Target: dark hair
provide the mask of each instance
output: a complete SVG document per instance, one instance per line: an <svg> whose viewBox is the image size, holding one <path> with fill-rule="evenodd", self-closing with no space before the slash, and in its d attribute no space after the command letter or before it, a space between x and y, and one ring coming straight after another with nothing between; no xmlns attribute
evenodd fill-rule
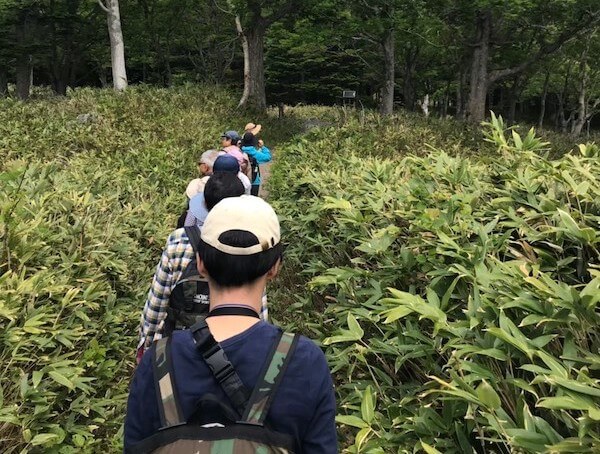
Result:
<svg viewBox="0 0 600 454"><path fill-rule="evenodd" d="M281 242L268 250L250 255L232 255L222 252L200 240L198 252L210 277L218 286L226 288L239 287L252 283L265 274L282 258L283 248ZM258 240L254 235L246 231L232 230L222 234L218 239L223 243L233 246L246 247L257 244Z"/></svg>
<svg viewBox="0 0 600 454"><path fill-rule="evenodd" d="M214 206L224 198L241 196L245 191L244 187L237 175L229 172L216 172L211 175L206 184L204 190L204 197L207 209L210 211Z"/></svg>
<svg viewBox="0 0 600 454"><path fill-rule="evenodd" d="M257 143L257 139L255 135L249 132L245 132L243 136L241 141L241 145L244 146L252 146L256 147L258 142Z"/></svg>

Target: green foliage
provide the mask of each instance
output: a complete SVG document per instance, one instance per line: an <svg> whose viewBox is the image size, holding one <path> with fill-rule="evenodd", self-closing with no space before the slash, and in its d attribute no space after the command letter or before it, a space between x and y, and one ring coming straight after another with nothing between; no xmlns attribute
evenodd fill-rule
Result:
<svg viewBox="0 0 600 454"><path fill-rule="evenodd" d="M594 144L582 145L554 160L547 157L547 146L531 130L525 137L512 130L507 134L501 118L493 116L483 133L493 148L471 152L469 133L445 126L394 120L397 131L383 121L359 120L315 132L286 149L270 179L270 195L283 221L284 237L288 238L287 265L292 268L281 283L281 295L294 288L281 319L322 342L335 375L340 415L337 419L346 452L460 453L469 452L594 452L600 441L599 313L600 293L600 164ZM416 141L397 154L391 145L415 137Z"/></svg>
<svg viewBox="0 0 600 454"><path fill-rule="evenodd" d="M382 119L373 113L313 107L288 108L285 120L266 115L252 120L263 124L265 142L275 150L276 162L269 184L270 196L283 220L284 236L290 244L279 286L269 290L270 312L290 329L300 330L324 345L337 380L340 438L350 452L472 452L474 446L532 451L548 443L556 452L583 452L598 439L597 305L600 288L598 270L598 147L590 143L554 161L538 156L535 147L516 150L510 138L502 157L498 156L499 143L483 143L481 133L460 123L402 115ZM78 90L64 100L0 101L0 417L1 452L120 452L128 384L133 368L139 318L156 261L185 200L183 192L198 153L215 145L222 130L243 126L250 120L234 112L235 96L226 91L186 86L171 91L137 86L122 94L88 89Z"/></svg>
<svg viewBox="0 0 600 454"><path fill-rule="evenodd" d="M173 91L140 88L118 95L111 91L81 90L67 99L22 103L11 100L0 101L0 345L0 452L5 453L47 452L76 453L118 452L122 450L122 428L129 382L133 371L139 319L150 281L165 240L185 204L185 184L194 176L196 158L200 152L217 145L220 133L233 127L241 128L249 120L230 114L235 97L229 92L188 87ZM261 119L266 130L284 140L293 130L293 122Z"/></svg>

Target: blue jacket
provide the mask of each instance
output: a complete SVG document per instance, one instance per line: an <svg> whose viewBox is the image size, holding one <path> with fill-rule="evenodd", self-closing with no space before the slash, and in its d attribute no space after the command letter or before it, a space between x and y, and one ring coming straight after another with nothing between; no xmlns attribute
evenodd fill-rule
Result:
<svg viewBox="0 0 600 454"><path fill-rule="evenodd" d="M259 149L253 146L242 146L242 151L248 154L249 157L254 157L259 164L270 162L272 158L270 150L265 145ZM252 185L260 185L261 181L260 173L252 183Z"/></svg>

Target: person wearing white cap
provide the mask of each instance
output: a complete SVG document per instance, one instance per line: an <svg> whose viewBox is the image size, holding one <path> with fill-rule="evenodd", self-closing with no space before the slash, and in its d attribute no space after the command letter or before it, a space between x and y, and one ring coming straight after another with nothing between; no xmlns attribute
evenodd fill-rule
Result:
<svg viewBox="0 0 600 454"><path fill-rule="evenodd" d="M138 362L146 349L155 341L162 337L166 316L172 302L171 300L172 292L195 257L194 248L185 227L175 230L170 234L155 272L142 314L140 326L140 340L138 346L137 356ZM190 201L190 212L203 221L210 209L224 198L241 196L244 192L244 186L235 173L218 172L212 175L206 184L204 193L197 194ZM268 316L266 295L261 312L261 317L266 320ZM193 226L195 228L201 228L201 223Z"/></svg>
<svg viewBox="0 0 600 454"><path fill-rule="evenodd" d="M222 440L226 438L210 438L210 434L227 438L227 446L237 446L243 453L244 439L255 443L262 440L250 437L249 433L256 435L264 427L285 449L276 452L284 452L333 454L338 452L335 418L336 410L334 390L331 375L324 354L318 346L304 336L284 334L281 329L259 319L262 295L268 283L275 279L282 265L283 250L278 218L272 207L259 197L244 195L222 200L209 212L201 232L197 258L198 271L207 278L210 291L210 310L206 319L199 321L189 330L175 331L170 338L159 341L141 361L131 384L124 430L125 452L133 452L167 450L176 446L191 448L180 452L209 452L211 446L197 445L203 440Z"/></svg>

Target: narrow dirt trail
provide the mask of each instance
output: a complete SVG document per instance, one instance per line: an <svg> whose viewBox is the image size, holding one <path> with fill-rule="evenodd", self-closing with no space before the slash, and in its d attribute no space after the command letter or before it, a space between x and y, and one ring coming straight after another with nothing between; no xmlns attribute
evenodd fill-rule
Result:
<svg viewBox="0 0 600 454"><path fill-rule="evenodd" d="M268 201L269 193L266 184L270 176L271 167L274 162L274 155L270 162L260 165L261 178L262 180L259 193L259 196Z"/></svg>

